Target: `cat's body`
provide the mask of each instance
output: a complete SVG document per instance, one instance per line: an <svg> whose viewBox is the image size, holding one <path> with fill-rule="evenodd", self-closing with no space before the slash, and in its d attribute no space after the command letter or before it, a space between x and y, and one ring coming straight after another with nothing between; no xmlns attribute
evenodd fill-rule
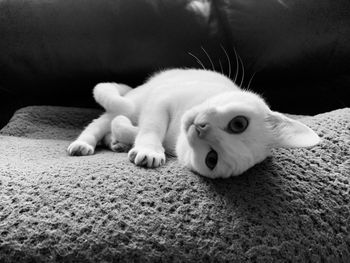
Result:
<svg viewBox="0 0 350 263"><path fill-rule="evenodd" d="M270 154L270 148L275 146L302 147L314 145L319 141L318 136L305 125L287 118L281 114L271 111L262 98L253 93L241 90L228 78L216 72L204 70L186 69L176 69L164 71L155 75L144 84L134 89L121 84L109 83L102 83L96 86L94 92L95 99L106 109L106 113L91 123L68 149L70 155L84 155L93 154L96 144L102 140L113 150L121 150L133 147L129 152L129 157L131 161L138 165L150 167L158 167L165 162L165 152L172 155L177 155L180 162L192 170L209 177L226 177L240 174L255 164L265 159Z"/></svg>
<svg viewBox="0 0 350 263"><path fill-rule="evenodd" d="M204 72L195 70L191 71L187 71L185 76L181 71L183 70L170 70L157 75L145 84L129 91L124 97L129 99L134 102L135 110L128 116L133 124L151 122L150 126L154 119L158 123L160 119L155 119L156 116L163 115L164 121L167 122L167 127L164 140L163 145L167 153L172 155L176 155L176 143L178 135L180 131L181 119L185 111L201 103L209 98L222 93L232 91L239 88L228 84L232 84L227 78L214 72L210 71ZM221 85L216 83L219 77ZM226 82L228 85L222 85L222 82ZM215 75L214 80L212 75Z"/></svg>

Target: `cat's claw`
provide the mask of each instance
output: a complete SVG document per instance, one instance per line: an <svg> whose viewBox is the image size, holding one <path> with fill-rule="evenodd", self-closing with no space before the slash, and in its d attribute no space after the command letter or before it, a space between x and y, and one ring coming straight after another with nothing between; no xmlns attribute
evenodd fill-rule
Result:
<svg viewBox="0 0 350 263"><path fill-rule="evenodd" d="M147 148L139 147L135 147L130 150L128 154L129 160L139 166L141 166L149 168L156 168L164 164L166 159L165 156L164 151L157 151Z"/></svg>
<svg viewBox="0 0 350 263"><path fill-rule="evenodd" d="M92 155L94 152L94 148L90 145L87 143L83 141L73 141L69 146L67 150L68 154L72 156L81 156Z"/></svg>

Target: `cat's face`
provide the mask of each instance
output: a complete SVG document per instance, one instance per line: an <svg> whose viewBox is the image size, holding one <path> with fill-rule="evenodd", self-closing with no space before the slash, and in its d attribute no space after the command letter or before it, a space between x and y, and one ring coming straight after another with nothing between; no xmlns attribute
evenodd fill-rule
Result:
<svg viewBox="0 0 350 263"><path fill-rule="evenodd" d="M317 144L320 139L310 128L299 122L291 119L279 113L271 111L262 98L252 93L239 91L220 94L189 110L183 115L181 131L178 140L176 149L179 162L193 171L210 178L224 178L238 175L265 159L270 153L271 147L307 147Z"/></svg>

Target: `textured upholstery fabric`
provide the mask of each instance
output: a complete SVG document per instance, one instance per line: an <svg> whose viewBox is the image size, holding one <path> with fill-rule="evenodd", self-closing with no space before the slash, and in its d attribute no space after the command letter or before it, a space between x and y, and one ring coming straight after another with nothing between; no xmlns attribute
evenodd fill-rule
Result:
<svg viewBox="0 0 350 263"><path fill-rule="evenodd" d="M179 166L175 159L170 159L165 166L155 170L136 167L130 163L125 153L115 153L100 148L94 156L80 157L67 156L65 149L86 123L100 113L95 110L47 107L28 107L18 111L7 126L0 133L0 175L0 262L330 262L350 262L350 256L350 197L349 193L350 185L350 108L343 109L310 117L298 118L315 130L323 140L321 144L311 149L285 149L275 150L270 158L257 165L241 176L225 180L211 180L198 176Z"/></svg>

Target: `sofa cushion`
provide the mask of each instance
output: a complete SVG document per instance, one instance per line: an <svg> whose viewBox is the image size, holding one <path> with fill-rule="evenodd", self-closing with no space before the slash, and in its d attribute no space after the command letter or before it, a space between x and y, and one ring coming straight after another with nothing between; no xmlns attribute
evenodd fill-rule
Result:
<svg viewBox="0 0 350 263"><path fill-rule="evenodd" d="M349 208L350 170L350 109L346 108L310 117L299 117L301 121L313 128L322 138L322 144L309 149L284 149L274 150L272 156L240 176L228 179L211 180L194 174L181 167L173 157L162 168L148 169L137 167L130 163L125 153L116 153L100 148L95 155L83 157L71 157L66 154L66 148L88 122L101 112L94 110L43 106L23 108L16 113L8 125L1 130L0 145L0 262L53 262L57 261L82 262L225 262L349 262L350 258L350 212Z"/></svg>

